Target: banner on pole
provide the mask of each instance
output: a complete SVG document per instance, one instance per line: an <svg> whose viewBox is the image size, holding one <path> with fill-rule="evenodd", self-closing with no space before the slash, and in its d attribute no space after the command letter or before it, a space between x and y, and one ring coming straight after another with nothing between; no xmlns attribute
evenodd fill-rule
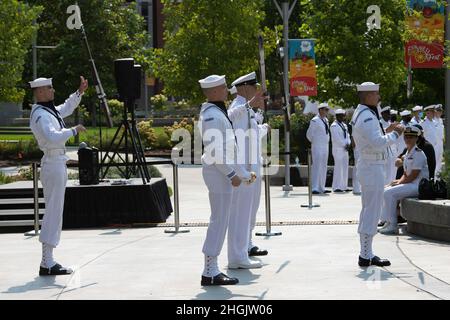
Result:
<svg viewBox="0 0 450 320"><path fill-rule="evenodd" d="M405 46L405 65L408 66L411 60L411 68L442 68L444 61L444 42L445 10L443 4L438 4L436 0L408 0L408 14L406 15L407 25L411 35L410 39Z"/></svg>
<svg viewBox="0 0 450 320"><path fill-rule="evenodd" d="M314 40L308 39L294 39L289 41L289 72L290 94L292 96L317 96L317 86L318 88L317 79L314 45Z"/></svg>

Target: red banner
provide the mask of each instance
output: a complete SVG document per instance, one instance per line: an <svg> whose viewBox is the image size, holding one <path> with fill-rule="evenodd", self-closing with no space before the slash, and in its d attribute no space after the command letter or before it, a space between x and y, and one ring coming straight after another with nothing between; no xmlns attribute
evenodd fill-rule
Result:
<svg viewBox="0 0 450 320"><path fill-rule="evenodd" d="M411 68L442 68L444 61L444 47L442 44L434 42L432 43L428 43L416 40L411 40L406 44L405 53L405 62L406 66L409 66L409 61L411 61Z"/></svg>
<svg viewBox="0 0 450 320"><path fill-rule="evenodd" d="M290 79L290 95L293 96L317 96L317 88L318 84L316 78L308 77L299 77L295 78Z"/></svg>

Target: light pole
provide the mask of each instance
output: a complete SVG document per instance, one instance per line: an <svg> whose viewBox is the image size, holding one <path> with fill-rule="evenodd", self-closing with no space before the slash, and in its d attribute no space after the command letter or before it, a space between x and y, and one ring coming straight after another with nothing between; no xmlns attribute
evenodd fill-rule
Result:
<svg viewBox="0 0 450 320"><path fill-rule="evenodd" d="M283 20L283 35L284 41L283 56L283 73L284 95L285 126L285 183L283 186L283 191L292 191L293 187L290 183L290 92L289 77L289 53L288 49L289 33L289 19L298 0L294 0L293 4L291 6L288 0L281 0L281 8L277 0L273 0L273 1L279 12Z"/></svg>
<svg viewBox="0 0 450 320"><path fill-rule="evenodd" d="M444 151L450 151L450 71L448 62L445 67L446 68L445 73L445 125L446 131L445 129L446 134L445 139L445 146ZM449 44L450 38L450 25L449 21L450 13L450 0L447 0L447 4L445 10L446 10L445 29L445 41L444 48ZM448 51L444 49L444 52L448 52Z"/></svg>

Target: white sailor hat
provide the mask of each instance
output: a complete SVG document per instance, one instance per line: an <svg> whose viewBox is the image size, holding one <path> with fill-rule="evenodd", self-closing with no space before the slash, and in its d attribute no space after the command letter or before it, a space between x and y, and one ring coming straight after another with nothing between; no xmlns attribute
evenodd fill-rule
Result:
<svg viewBox="0 0 450 320"><path fill-rule="evenodd" d="M322 109L325 108L329 110L330 108L328 104L329 103L324 102L324 103L319 104L318 109Z"/></svg>
<svg viewBox="0 0 450 320"><path fill-rule="evenodd" d="M232 95L237 94L237 89L234 85L231 89L229 89L230 94Z"/></svg>
<svg viewBox="0 0 450 320"><path fill-rule="evenodd" d="M409 110L405 110L401 112L400 115L401 117L402 115L402 117L411 115L411 111Z"/></svg>
<svg viewBox="0 0 450 320"><path fill-rule="evenodd" d="M437 110L442 111L443 109L443 108L442 104L439 104L435 105L435 110Z"/></svg>
<svg viewBox="0 0 450 320"><path fill-rule="evenodd" d="M424 111L434 110L432 111L434 111L436 106L434 105L430 105L426 107L425 106Z"/></svg>
<svg viewBox="0 0 450 320"><path fill-rule="evenodd" d="M383 108L379 111L382 113L390 110L392 108L389 106L387 106Z"/></svg>
<svg viewBox="0 0 450 320"><path fill-rule="evenodd" d="M412 111L417 112L418 111L422 111L423 109L423 107L421 106L415 106L412 110Z"/></svg>
<svg viewBox="0 0 450 320"><path fill-rule="evenodd" d="M335 109L335 114L338 115L345 115L346 114L345 110L341 109L337 109L336 111Z"/></svg>
<svg viewBox="0 0 450 320"><path fill-rule="evenodd" d="M253 85L257 84L256 73L257 72L253 72L246 75L242 76L235 80L232 84L232 86L238 86L249 85Z"/></svg>
<svg viewBox="0 0 450 320"><path fill-rule="evenodd" d="M52 86L52 78L38 78L33 81L31 81L29 82L30 86L32 89L40 87L51 86Z"/></svg>
<svg viewBox="0 0 450 320"><path fill-rule="evenodd" d="M357 91L360 92L370 92L379 91L379 89L380 85L372 82L365 82L357 86Z"/></svg>
<svg viewBox="0 0 450 320"><path fill-rule="evenodd" d="M405 136L415 136L417 137L421 135L421 131L418 127L414 126L408 126L405 128L404 135Z"/></svg>
<svg viewBox="0 0 450 320"><path fill-rule="evenodd" d="M390 114L393 115L398 115L398 111L393 109L391 109Z"/></svg>
<svg viewBox="0 0 450 320"><path fill-rule="evenodd" d="M198 81L200 84L201 88L205 89L210 88L212 88L220 86L227 83L226 82L225 78L227 77L224 75L221 76L217 75L211 75L207 77Z"/></svg>

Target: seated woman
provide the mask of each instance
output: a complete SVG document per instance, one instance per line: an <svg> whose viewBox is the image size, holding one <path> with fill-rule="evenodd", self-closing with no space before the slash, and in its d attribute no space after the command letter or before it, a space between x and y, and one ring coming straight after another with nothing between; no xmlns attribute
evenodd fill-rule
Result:
<svg viewBox="0 0 450 320"><path fill-rule="evenodd" d="M407 149L403 162L404 172L402 177L398 180L394 180L391 184L387 186L384 192L384 201L383 212L387 220L384 226L379 232L383 234L398 234L397 217L397 203L403 199L409 197L418 197L418 185L422 178L429 178L429 173L427 159L423 151L416 146L420 133L420 129L413 126L406 127L404 134L404 138Z"/></svg>

